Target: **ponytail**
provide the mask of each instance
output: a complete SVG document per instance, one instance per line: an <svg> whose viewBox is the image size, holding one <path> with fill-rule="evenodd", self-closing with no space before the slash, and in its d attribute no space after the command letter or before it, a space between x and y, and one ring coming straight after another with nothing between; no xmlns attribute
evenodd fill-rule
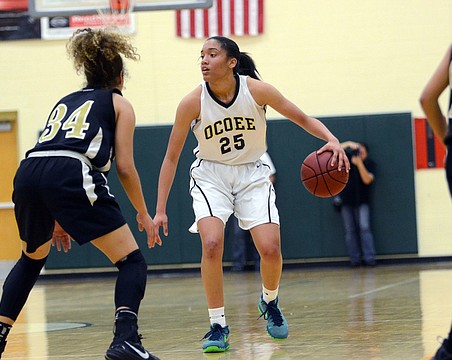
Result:
<svg viewBox="0 0 452 360"><path fill-rule="evenodd" d="M261 77L259 73L256 68L255 64L253 60L249 54L244 52L240 52L240 58L238 59L238 63L235 69L237 74L243 75L247 75L257 80L261 80Z"/></svg>

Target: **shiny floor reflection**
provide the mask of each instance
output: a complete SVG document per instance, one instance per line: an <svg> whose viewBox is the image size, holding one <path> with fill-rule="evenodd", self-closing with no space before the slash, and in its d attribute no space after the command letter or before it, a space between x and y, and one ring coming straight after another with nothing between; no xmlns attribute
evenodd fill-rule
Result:
<svg viewBox="0 0 452 360"><path fill-rule="evenodd" d="M257 302L261 286L259 275L253 272L237 273L225 273L226 315L231 331L231 350L223 354L202 354L201 339L209 327L202 283L198 273L165 275L150 274L146 296L142 304L139 323L144 345L163 360L268 360L309 359L362 360L429 359L438 347L437 336L447 336L451 323L452 300L447 295L452 288L452 263L444 262L435 264L381 265L375 268L351 269L344 267L285 269L280 290L280 304L289 323L289 338L284 341L274 341L266 335L264 319L258 319ZM57 279L41 278L33 291L25 308L9 337L7 349L2 360L91 359L102 359L112 337L113 296L114 277L101 278Z"/></svg>

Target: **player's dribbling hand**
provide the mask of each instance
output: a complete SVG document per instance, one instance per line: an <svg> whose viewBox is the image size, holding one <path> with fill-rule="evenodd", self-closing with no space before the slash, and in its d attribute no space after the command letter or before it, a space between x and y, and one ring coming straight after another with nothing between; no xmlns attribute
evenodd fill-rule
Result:
<svg viewBox="0 0 452 360"><path fill-rule="evenodd" d="M329 151L333 152L333 157L331 163L333 167L337 161L338 163L338 170L341 171L344 167L346 172L349 172L350 168L350 163L346 154L344 150L341 146L339 142L337 140L335 141L330 141L321 148L319 149L317 153L319 154L325 151Z"/></svg>
<svg viewBox="0 0 452 360"><path fill-rule="evenodd" d="M153 248L157 243L160 247L162 244L162 242L159 236L158 237L158 232L154 223L152 219L148 213L144 214L137 214L136 219L138 224L138 228L141 233L144 229L146 231L148 247ZM157 233L157 236L154 235Z"/></svg>
<svg viewBox="0 0 452 360"><path fill-rule="evenodd" d="M57 221L55 221L55 225L52 237L52 246L56 246L58 252L62 250L66 253L71 249L71 238L69 234L65 231Z"/></svg>
<svg viewBox="0 0 452 360"><path fill-rule="evenodd" d="M163 234L166 236L168 236L168 219L166 213L159 213L157 212L154 218L154 222L156 226L157 231L156 236L158 236L160 227L164 228L163 229Z"/></svg>

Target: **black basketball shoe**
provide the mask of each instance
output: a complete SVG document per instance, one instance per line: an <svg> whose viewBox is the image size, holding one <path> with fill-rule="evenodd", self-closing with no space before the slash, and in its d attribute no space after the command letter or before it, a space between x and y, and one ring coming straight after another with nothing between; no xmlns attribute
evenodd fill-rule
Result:
<svg viewBox="0 0 452 360"><path fill-rule="evenodd" d="M106 353L105 358L108 360L159 360L159 358L153 355L142 346L141 337L138 333L137 319L136 314L128 310L120 310L117 314L115 319L114 334L114 339Z"/></svg>

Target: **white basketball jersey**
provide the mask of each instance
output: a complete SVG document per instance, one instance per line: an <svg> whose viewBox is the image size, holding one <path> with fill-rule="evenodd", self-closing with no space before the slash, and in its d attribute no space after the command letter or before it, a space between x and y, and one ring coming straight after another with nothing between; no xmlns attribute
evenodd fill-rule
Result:
<svg viewBox="0 0 452 360"><path fill-rule="evenodd" d="M260 106L256 103L249 90L246 82L247 76L239 75L234 98L230 104L224 104L214 96L206 82L202 82L201 109L199 118L193 121L192 130L198 140L198 145L194 152L198 158L222 163L230 165L238 165L257 161L265 152L267 148L266 141L266 129L265 106Z"/></svg>

